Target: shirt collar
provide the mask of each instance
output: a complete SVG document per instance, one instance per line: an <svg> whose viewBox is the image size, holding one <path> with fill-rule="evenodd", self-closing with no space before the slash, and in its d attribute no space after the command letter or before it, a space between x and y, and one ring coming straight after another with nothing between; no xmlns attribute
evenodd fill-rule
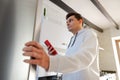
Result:
<svg viewBox="0 0 120 80"><path fill-rule="evenodd" d="M74 36L77 34L78 35L82 34L82 33L87 29L83 28L77 32Z"/></svg>

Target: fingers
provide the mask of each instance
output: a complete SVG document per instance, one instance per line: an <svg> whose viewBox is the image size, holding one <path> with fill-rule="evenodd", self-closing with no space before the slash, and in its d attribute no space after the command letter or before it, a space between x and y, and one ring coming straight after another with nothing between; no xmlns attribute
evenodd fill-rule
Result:
<svg viewBox="0 0 120 80"><path fill-rule="evenodd" d="M29 46L28 47L24 47L23 50L25 52L32 52L41 53L41 49L35 48L37 47Z"/></svg>
<svg viewBox="0 0 120 80"><path fill-rule="evenodd" d="M48 46L48 51L51 51L53 48L54 47Z"/></svg>
<svg viewBox="0 0 120 80"><path fill-rule="evenodd" d="M25 59L24 62L27 63L35 65L37 65L41 66L47 70L49 67L49 57L45 51L40 44L34 41L29 41L31 42L27 42L25 45L27 46L23 48L24 53L23 54L24 56L28 56L32 57L29 59Z"/></svg>
<svg viewBox="0 0 120 80"><path fill-rule="evenodd" d="M23 50L25 52L29 52L33 51L33 50L32 46L28 46L30 47L24 47Z"/></svg>
<svg viewBox="0 0 120 80"><path fill-rule="evenodd" d="M42 47L38 42L34 41L30 41L28 42L24 45L29 46L33 46L39 49L42 49Z"/></svg>
<svg viewBox="0 0 120 80"><path fill-rule="evenodd" d="M24 62L27 63L37 65L41 63L39 59L25 59Z"/></svg>
<svg viewBox="0 0 120 80"><path fill-rule="evenodd" d="M29 44L29 42L28 43L28 44L25 45L28 45L28 46L24 47L23 49L24 53L23 54L24 56L28 56L36 59L41 59L42 58L43 50L44 49L40 48L39 49L34 46L29 46L30 45L31 45L32 43L32 45L36 45L36 41L35 44L32 40L32 42L30 42L30 44Z"/></svg>
<svg viewBox="0 0 120 80"><path fill-rule="evenodd" d="M49 54L53 54L53 53L55 50L54 49L48 52Z"/></svg>
<svg viewBox="0 0 120 80"><path fill-rule="evenodd" d="M49 46L48 49L48 53L50 54L54 54L52 53L56 50L54 48Z"/></svg>
<svg viewBox="0 0 120 80"><path fill-rule="evenodd" d="M36 59L42 59L41 54L40 54L33 52L27 52L22 54L25 56L29 56L32 57Z"/></svg>
<svg viewBox="0 0 120 80"><path fill-rule="evenodd" d="M48 51L50 52L54 52L55 51L53 47L48 47Z"/></svg>

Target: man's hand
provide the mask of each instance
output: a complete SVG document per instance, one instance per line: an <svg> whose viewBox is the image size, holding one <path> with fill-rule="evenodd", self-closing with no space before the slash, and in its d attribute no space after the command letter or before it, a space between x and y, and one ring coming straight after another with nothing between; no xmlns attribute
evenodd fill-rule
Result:
<svg viewBox="0 0 120 80"><path fill-rule="evenodd" d="M27 46L23 48L24 53L22 54L25 56L29 56L35 58L33 59L25 59L24 62L31 64L38 65L46 69L47 71L49 67L49 57L43 48L39 43L34 41L29 41L31 42L28 42L24 45Z"/></svg>
<svg viewBox="0 0 120 80"><path fill-rule="evenodd" d="M56 55L57 53L55 49L51 46L48 46L48 54L51 55Z"/></svg>

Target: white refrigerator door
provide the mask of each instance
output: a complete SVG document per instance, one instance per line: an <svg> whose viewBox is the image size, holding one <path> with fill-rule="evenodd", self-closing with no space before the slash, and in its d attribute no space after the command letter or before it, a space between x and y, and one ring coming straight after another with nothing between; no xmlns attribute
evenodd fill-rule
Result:
<svg viewBox="0 0 120 80"><path fill-rule="evenodd" d="M24 63L23 61L25 58L29 58L30 57L25 57L21 54L23 53L22 49L27 41L31 41L33 38L34 20L35 20L36 4L37 0L0 0L0 80L27 80L28 76L28 74L29 64Z"/></svg>

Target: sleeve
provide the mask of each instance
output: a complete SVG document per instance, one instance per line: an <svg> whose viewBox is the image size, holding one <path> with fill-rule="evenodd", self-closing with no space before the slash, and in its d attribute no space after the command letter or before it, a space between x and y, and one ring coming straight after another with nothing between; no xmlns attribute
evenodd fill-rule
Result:
<svg viewBox="0 0 120 80"><path fill-rule="evenodd" d="M64 73L68 73L69 72L81 70L88 67L92 64L96 57L96 54L97 56L99 51L98 47L98 43L97 36L95 34L91 33L88 34L84 36L86 36L80 48L75 54L76 55L68 56L61 56L59 55L55 56L51 56L50 59L50 63L49 70L47 71L52 71Z"/></svg>

